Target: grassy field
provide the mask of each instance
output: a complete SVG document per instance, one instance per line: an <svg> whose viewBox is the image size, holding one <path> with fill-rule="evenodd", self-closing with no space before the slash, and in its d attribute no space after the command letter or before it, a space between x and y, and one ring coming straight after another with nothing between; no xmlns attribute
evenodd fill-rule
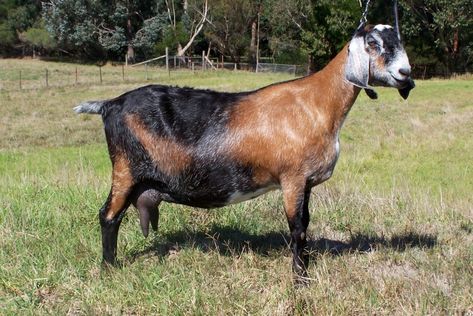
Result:
<svg viewBox="0 0 473 316"><path fill-rule="evenodd" d="M159 232L146 239L141 236L136 209L130 208L119 233L119 258L125 264L119 269L101 269L101 243L97 214L108 193L111 169L99 116L76 116L71 109L81 101L112 97L147 82L138 78L132 83L116 81L112 84L71 86L20 90L16 88L16 69L57 69L66 73L73 71L73 65L28 61L0 60L0 137L0 315L28 314L239 315L254 315L465 314L473 314L473 79L419 81L408 102L402 101L395 90L379 89L380 100L372 101L362 94L350 113L341 134L341 154L333 179L313 189L309 231L311 258L309 269L311 285L303 289L292 285L291 254L287 246L288 234L280 193L272 193L245 203L211 211L162 203ZM252 89L290 78L283 75L236 72L174 73L155 72L152 82L233 91ZM108 66L103 71L120 73L121 69ZM95 72L95 66L82 66L85 71Z"/></svg>

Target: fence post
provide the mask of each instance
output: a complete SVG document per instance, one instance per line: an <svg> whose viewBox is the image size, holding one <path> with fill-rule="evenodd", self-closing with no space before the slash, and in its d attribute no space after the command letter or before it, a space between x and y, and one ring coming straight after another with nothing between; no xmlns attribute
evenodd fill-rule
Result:
<svg viewBox="0 0 473 316"><path fill-rule="evenodd" d="M100 80L100 84L104 83L103 82L102 77L102 73L101 66L99 66L99 72Z"/></svg>
<svg viewBox="0 0 473 316"><path fill-rule="evenodd" d="M124 66L122 63L122 78L124 82L125 80L125 75Z"/></svg>
<svg viewBox="0 0 473 316"><path fill-rule="evenodd" d="M202 51L202 71L206 70L205 69L205 51Z"/></svg>
<svg viewBox="0 0 473 316"><path fill-rule="evenodd" d="M21 91L22 88L22 73L20 69L19 74L19 85Z"/></svg>
<svg viewBox="0 0 473 316"><path fill-rule="evenodd" d="M78 83L78 69L79 68L75 67L75 85L79 84Z"/></svg>
<svg viewBox="0 0 473 316"><path fill-rule="evenodd" d="M194 62L191 63L192 71L194 73L195 66Z"/></svg>
<svg viewBox="0 0 473 316"><path fill-rule="evenodd" d="M48 69L46 68L45 76L46 86L47 87L49 87L48 78Z"/></svg>
<svg viewBox="0 0 473 316"><path fill-rule="evenodd" d="M166 54L166 71L169 71L169 50L167 46L165 50Z"/></svg>
<svg viewBox="0 0 473 316"><path fill-rule="evenodd" d="M169 61L169 49L170 48L166 47L166 70L168 73L169 78L170 76Z"/></svg>

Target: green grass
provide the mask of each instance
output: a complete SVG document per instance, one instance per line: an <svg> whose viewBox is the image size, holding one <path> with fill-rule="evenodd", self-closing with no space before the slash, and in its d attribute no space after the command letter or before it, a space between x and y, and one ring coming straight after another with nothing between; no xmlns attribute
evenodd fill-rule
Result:
<svg viewBox="0 0 473 316"><path fill-rule="evenodd" d="M395 90L379 89L380 99L374 102L362 95L353 108L342 131L340 159L332 179L313 190L309 231L311 258L309 272L312 282L307 288L293 288L291 269L291 254L287 246L288 231L279 193L275 192L245 203L211 211L170 204L162 204L159 232L146 239L142 238L135 209L130 208L119 233L119 256L124 268L107 270L101 268L100 232L97 214L108 193L111 169L99 116L75 116L71 108L83 100L108 98L148 82L141 80L103 84L18 90L14 84L15 67L34 68L55 67L64 72L74 69L74 65L25 61L0 60L0 81L4 88L0 92L0 314L150 314L169 315L203 314L309 315L322 314L460 314L473 311L473 173L471 165L473 154L473 80L419 81L408 102L402 102ZM286 76L228 72L195 73L174 72L149 82L237 91L251 89L290 78ZM2 70L11 67L10 76Z"/></svg>

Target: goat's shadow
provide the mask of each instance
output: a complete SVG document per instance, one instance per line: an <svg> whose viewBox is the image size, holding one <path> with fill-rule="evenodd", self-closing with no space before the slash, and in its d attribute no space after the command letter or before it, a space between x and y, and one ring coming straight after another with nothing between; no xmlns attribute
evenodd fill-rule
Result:
<svg viewBox="0 0 473 316"><path fill-rule="evenodd" d="M290 237L287 231L277 231L260 234L254 234L235 229L231 227L214 225L208 232L183 230L158 236L152 240L151 245L140 251L131 251L128 256L131 262L143 256L155 256L164 257L181 249L188 248L198 249L203 252L217 251L221 255L233 256L249 250L263 256L267 256L275 252L289 248ZM382 236L375 236L358 233L352 234L348 241L340 241L324 238L320 238L315 240L309 239L307 248L311 257L315 257L321 254L328 254L334 256L338 256L356 252L368 252L380 248L389 248L401 252L411 248L419 248L423 249L432 248L437 244L437 235L421 234L411 231L410 231L387 238Z"/></svg>

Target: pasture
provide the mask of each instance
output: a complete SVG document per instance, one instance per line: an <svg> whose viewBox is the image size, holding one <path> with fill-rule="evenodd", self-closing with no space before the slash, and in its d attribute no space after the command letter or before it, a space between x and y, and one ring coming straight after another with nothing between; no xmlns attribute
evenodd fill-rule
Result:
<svg viewBox="0 0 473 316"><path fill-rule="evenodd" d="M99 116L75 115L71 109L81 101L113 97L140 85L155 83L233 91L249 90L291 78L285 75L222 71L191 74L184 72L155 72L148 82L136 74L136 81L94 85L83 84L20 90L16 88L0 90L0 312L7 315L26 314L240 315L391 314L473 314L473 79L466 77L449 80L418 81L407 103L394 90L378 89L379 100L373 101L361 94L348 117L341 134L341 154L332 179L313 189L310 209L309 244L311 261L308 270L312 281L308 287L297 288L292 285L291 254L287 245L288 230L280 192L274 192L251 201L220 209L206 210L165 203L161 204L159 231L143 239L136 210L129 208L119 234L118 257L124 264L121 269L102 269L100 231L97 214L109 191L111 167ZM15 87L15 67L42 68L49 67L71 72L73 65L28 61L0 60L0 87ZM105 73L121 72L110 66L105 66Z"/></svg>

